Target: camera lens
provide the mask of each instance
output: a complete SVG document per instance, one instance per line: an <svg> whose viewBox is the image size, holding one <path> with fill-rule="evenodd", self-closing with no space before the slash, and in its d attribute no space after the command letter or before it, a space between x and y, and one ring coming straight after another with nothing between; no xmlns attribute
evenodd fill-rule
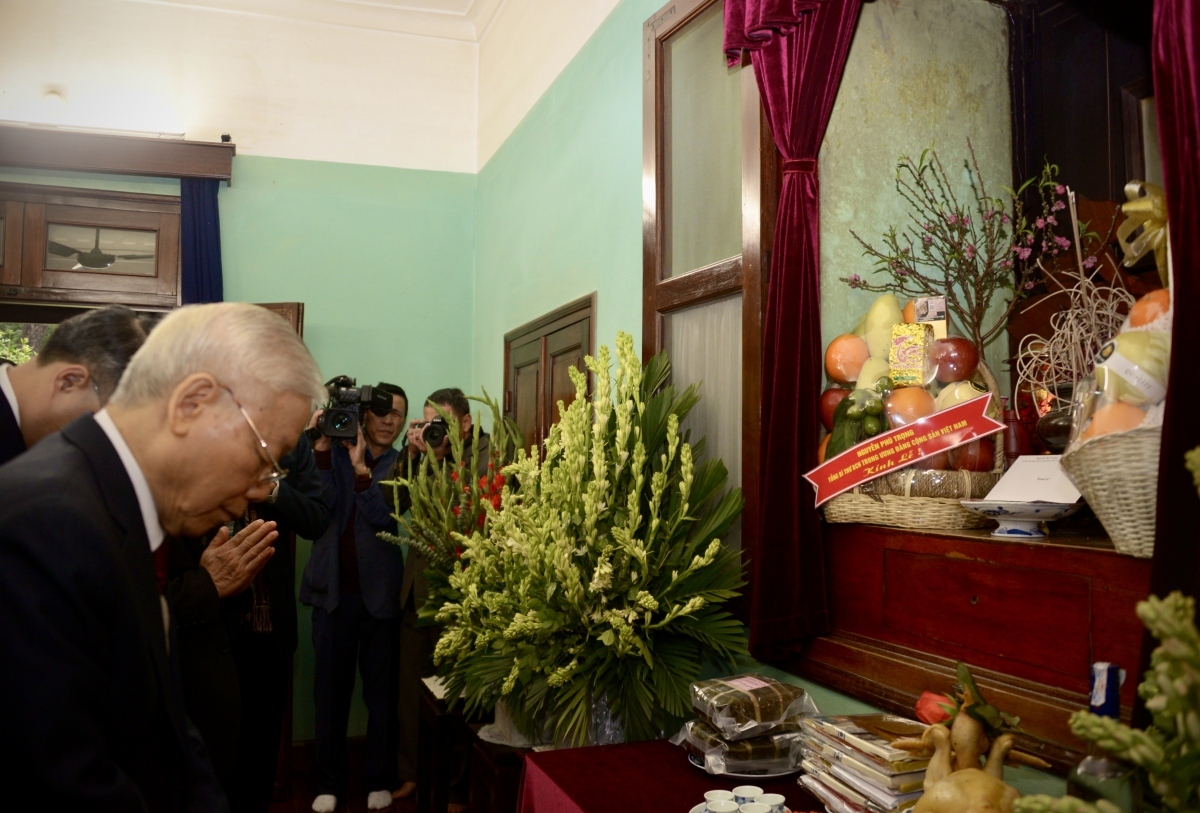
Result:
<svg viewBox="0 0 1200 813"><path fill-rule="evenodd" d="M332 427L335 431L342 432L347 431L351 428L352 416L347 412L337 412L332 416L331 423Z"/></svg>

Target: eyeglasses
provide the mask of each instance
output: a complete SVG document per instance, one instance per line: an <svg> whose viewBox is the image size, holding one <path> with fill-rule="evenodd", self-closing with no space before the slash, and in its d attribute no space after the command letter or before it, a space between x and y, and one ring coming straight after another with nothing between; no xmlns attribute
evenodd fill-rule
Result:
<svg viewBox="0 0 1200 813"><path fill-rule="evenodd" d="M260 478L259 483L264 484L268 483L277 484L287 477L288 471L280 466L278 462L271 454L267 443L264 439L246 410L238 401L232 390L223 385L219 385L231 398L243 416L257 440L260 457L271 466L271 472L264 477Z"/></svg>

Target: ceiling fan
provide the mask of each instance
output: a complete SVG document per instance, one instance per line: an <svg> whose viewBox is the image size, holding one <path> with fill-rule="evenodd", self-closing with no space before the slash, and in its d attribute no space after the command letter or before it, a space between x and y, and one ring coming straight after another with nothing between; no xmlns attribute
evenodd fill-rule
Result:
<svg viewBox="0 0 1200 813"><path fill-rule="evenodd" d="M71 270L87 269L94 270L102 270L111 267L118 259L125 260L153 259L155 254L140 254L120 255L104 253L100 249L100 228L95 228L95 244L93 248L86 251L74 249L69 246L53 241L48 241L47 247L50 253L62 257L76 257L77 263Z"/></svg>

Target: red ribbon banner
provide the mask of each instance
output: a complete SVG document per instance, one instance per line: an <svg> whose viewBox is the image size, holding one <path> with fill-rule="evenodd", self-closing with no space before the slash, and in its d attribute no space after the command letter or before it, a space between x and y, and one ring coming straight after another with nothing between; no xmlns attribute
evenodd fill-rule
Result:
<svg viewBox="0 0 1200 813"><path fill-rule="evenodd" d="M869 438L822 464L805 475L816 491L816 506L820 505L838 495L895 469L910 465L917 461L966 444L1004 429L1004 424L985 415L991 395L982 395L969 401Z"/></svg>

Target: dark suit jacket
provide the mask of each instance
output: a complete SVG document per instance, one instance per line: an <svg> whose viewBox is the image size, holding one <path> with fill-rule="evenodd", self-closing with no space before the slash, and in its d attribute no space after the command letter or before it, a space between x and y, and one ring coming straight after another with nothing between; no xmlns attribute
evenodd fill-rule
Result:
<svg viewBox="0 0 1200 813"><path fill-rule="evenodd" d="M170 552L167 595L179 633L179 657L186 710L205 738L218 777L226 781L234 768L242 717L240 685L231 636L253 606L251 590L220 600L210 575L199 566L200 557L212 536L173 541ZM330 516L322 494L323 486L308 439L302 435L294 450L280 459L280 465L290 473L280 485L275 504L260 503L254 509L260 518L278 522L276 552L262 571L270 602L272 630L270 638L281 658L289 659L297 646L297 619L293 546L295 533L314 540L324 533Z"/></svg>
<svg viewBox="0 0 1200 813"><path fill-rule="evenodd" d="M227 805L214 779L201 741L184 714L167 648L153 559L135 492L114 448L92 415L86 415L0 469L0 699L0 784L9 803L13 793L40 809L106 811L227 811Z"/></svg>
<svg viewBox="0 0 1200 813"><path fill-rule="evenodd" d="M4 464L26 451L26 447L22 433L7 398L0 392L0 465Z"/></svg>

